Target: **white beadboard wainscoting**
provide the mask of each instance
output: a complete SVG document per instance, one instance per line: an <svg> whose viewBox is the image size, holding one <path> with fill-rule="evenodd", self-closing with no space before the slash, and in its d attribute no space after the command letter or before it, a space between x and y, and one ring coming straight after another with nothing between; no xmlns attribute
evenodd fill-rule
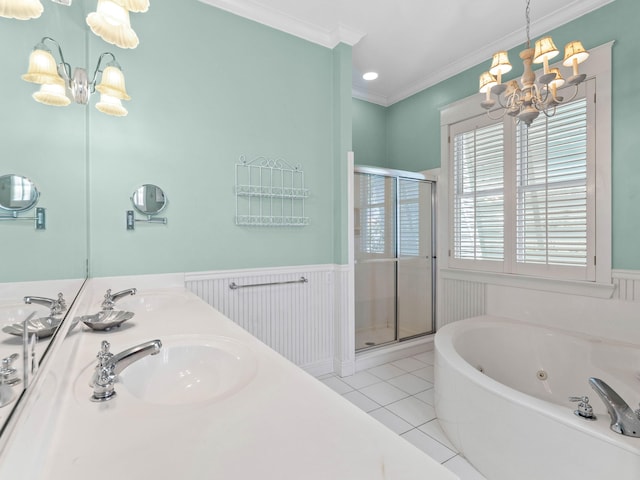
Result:
<svg viewBox="0 0 640 480"><path fill-rule="evenodd" d="M640 301L640 271L630 270L613 270L613 283L615 286L613 297L620 300L638 302Z"/></svg>
<svg viewBox="0 0 640 480"><path fill-rule="evenodd" d="M486 293L486 284L480 282L464 280L441 278L438 284L439 288L439 296L437 304L438 309L437 320L438 329L448 323L484 314L486 309L485 305Z"/></svg>
<svg viewBox="0 0 640 480"><path fill-rule="evenodd" d="M344 376L353 372L355 356L352 331L353 327L349 321L348 267L335 265L292 267L188 273L184 276L187 288L266 344L297 365L314 375L336 372ZM299 280L303 276L308 282L280 284L276 283ZM255 286L231 289L230 283Z"/></svg>
<svg viewBox="0 0 640 480"><path fill-rule="evenodd" d="M470 273L467 279L463 279L465 272L441 271L439 285L438 308L438 327L461 319L486 314L504 316L529 322L558 327L617 340L640 343L640 319L637 302L640 302L640 271L614 270L612 274L611 285L564 286L550 281L550 288L541 288L534 279L529 286L527 280L510 282L503 276L493 278L488 274L484 280L478 274Z"/></svg>

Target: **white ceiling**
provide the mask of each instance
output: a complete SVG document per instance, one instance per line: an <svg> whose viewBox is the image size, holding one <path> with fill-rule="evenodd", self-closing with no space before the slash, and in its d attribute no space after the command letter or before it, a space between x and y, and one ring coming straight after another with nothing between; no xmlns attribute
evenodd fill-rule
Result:
<svg viewBox="0 0 640 480"><path fill-rule="evenodd" d="M263 0L199 0L206 3L327 47L333 48L341 41L353 46L353 97L388 106L484 61L489 65L492 54L498 50L509 49L526 42L525 21L526 0ZM609 3L614 0L531 0L530 11L532 39L547 31ZM361 74L371 70L379 72L379 78L371 83L361 80Z"/></svg>

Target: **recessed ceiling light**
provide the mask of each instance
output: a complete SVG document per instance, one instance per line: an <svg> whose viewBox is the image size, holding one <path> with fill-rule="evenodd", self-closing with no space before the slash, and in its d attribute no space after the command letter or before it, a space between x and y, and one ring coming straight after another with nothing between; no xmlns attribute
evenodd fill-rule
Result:
<svg viewBox="0 0 640 480"><path fill-rule="evenodd" d="M376 72L368 72L363 75L363 79L369 81L370 81L374 80L378 78L378 73Z"/></svg>

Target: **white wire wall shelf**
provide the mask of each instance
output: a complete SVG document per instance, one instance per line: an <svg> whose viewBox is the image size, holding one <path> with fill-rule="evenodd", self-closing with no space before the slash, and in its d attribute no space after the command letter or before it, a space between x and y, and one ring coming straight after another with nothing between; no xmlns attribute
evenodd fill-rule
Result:
<svg viewBox="0 0 640 480"><path fill-rule="evenodd" d="M304 183L304 173L300 166L292 166L282 159L271 159L264 157L259 157L249 162L242 155L235 171L236 216L235 217L236 225L277 227L278 226L304 226L309 225L309 218L305 214L305 200L310 194Z"/></svg>

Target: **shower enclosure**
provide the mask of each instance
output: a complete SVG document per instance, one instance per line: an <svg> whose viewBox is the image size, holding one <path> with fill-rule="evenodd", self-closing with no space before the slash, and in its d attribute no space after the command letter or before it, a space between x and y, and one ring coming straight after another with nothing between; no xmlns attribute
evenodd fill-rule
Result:
<svg viewBox="0 0 640 480"><path fill-rule="evenodd" d="M435 183L427 179L421 174L356 165L354 175L355 317L355 342L357 351L410 339L433 332L435 323L434 292L435 285L434 228L434 205Z"/></svg>

